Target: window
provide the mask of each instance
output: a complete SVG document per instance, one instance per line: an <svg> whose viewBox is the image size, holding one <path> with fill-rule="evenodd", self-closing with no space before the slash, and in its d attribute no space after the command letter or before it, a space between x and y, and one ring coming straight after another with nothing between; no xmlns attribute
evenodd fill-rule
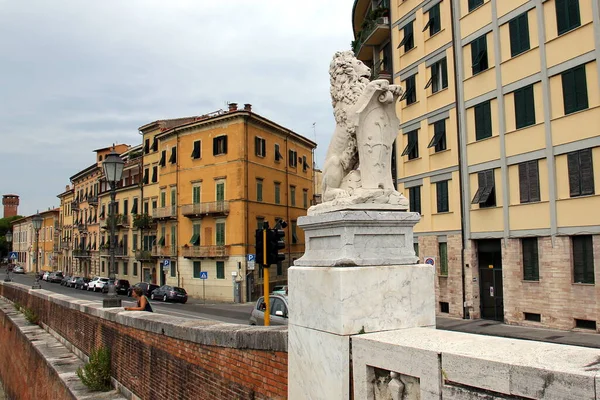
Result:
<svg viewBox="0 0 600 400"><path fill-rule="evenodd" d="M519 179L520 199L520 203L540 202L540 188L539 181L538 160L533 160L519 164Z"/></svg>
<svg viewBox="0 0 600 400"><path fill-rule="evenodd" d="M428 146L428 148L434 147L436 153L447 149L446 140L446 129L445 131L446 119L434 122L434 135Z"/></svg>
<svg viewBox="0 0 600 400"><path fill-rule="evenodd" d="M484 35L475 40L471 42L472 71L472 74L475 75L479 73L488 69L487 44L486 35Z"/></svg>
<svg viewBox="0 0 600 400"><path fill-rule="evenodd" d="M283 275L283 265L281 261L280 261L276 264L277 268L277 275L279 276Z"/></svg>
<svg viewBox="0 0 600 400"><path fill-rule="evenodd" d="M171 155L169 159L169 161L171 164L175 164L177 161L177 149L176 147L172 147L171 151Z"/></svg>
<svg viewBox="0 0 600 400"><path fill-rule="evenodd" d="M255 152L256 156L263 157L267 156L266 155L266 140L262 138L258 137L255 137Z"/></svg>
<svg viewBox="0 0 600 400"><path fill-rule="evenodd" d="M537 313L532 313L524 312L523 315L525 320L528 321L537 322L541 322L541 314Z"/></svg>
<svg viewBox="0 0 600 400"><path fill-rule="evenodd" d="M483 5L484 1L485 0L468 0L468 8L469 12L470 12L482 5Z"/></svg>
<svg viewBox="0 0 600 400"><path fill-rule="evenodd" d="M290 186L290 200L291 206L296 206L296 187L294 186Z"/></svg>
<svg viewBox="0 0 600 400"><path fill-rule="evenodd" d="M307 189L303 189L303 208L306 209L308 208L308 191Z"/></svg>
<svg viewBox="0 0 600 400"><path fill-rule="evenodd" d="M431 71L431 77L429 81L425 87L425 89L432 87L432 93L436 93L443 89L448 88L447 58L443 58L443 59L431 65L430 69Z"/></svg>
<svg viewBox="0 0 600 400"><path fill-rule="evenodd" d="M440 308L440 312L443 313L449 313L449 303L447 302L439 302Z"/></svg>
<svg viewBox="0 0 600 400"><path fill-rule="evenodd" d="M438 243L439 257L440 265L440 275L443 276L448 276L448 262L447 243L443 242L442 243Z"/></svg>
<svg viewBox="0 0 600 400"><path fill-rule="evenodd" d="M224 262L222 261L217 261L216 264L216 275L217 279L225 279L225 269Z"/></svg>
<svg viewBox="0 0 600 400"><path fill-rule="evenodd" d="M587 86L585 65L581 65L570 70L566 71L561 74L562 80L564 111L566 115L589 108L588 99Z"/></svg>
<svg viewBox="0 0 600 400"><path fill-rule="evenodd" d="M213 155L217 155L226 154L227 152L227 136L221 136L213 138Z"/></svg>
<svg viewBox="0 0 600 400"><path fill-rule="evenodd" d="M149 139L145 139L144 146L144 153L147 154L149 153L150 149L150 141Z"/></svg>
<svg viewBox="0 0 600 400"><path fill-rule="evenodd" d="M593 284L595 283L594 274L594 260L592 236L590 235L584 235L580 236L573 236L572 239L574 275L574 283L582 283Z"/></svg>
<svg viewBox="0 0 600 400"><path fill-rule="evenodd" d="M176 189L177 188L173 187L171 189L171 203L170 201L171 206L177 205L176 204Z"/></svg>
<svg viewBox="0 0 600 400"><path fill-rule="evenodd" d="M570 197L576 197L586 195L591 195L595 193L593 168L592 149L588 148L570 153L567 154L568 159L567 159L569 179Z"/></svg>
<svg viewBox="0 0 600 400"><path fill-rule="evenodd" d="M407 138L407 144L401 156L406 156L407 154L409 160L415 159L419 157L418 146L418 130L414 130L406 134Z"/></svg>
<svg viewBox="0 0 600 400"><path fill-rule="evenodd" d="M129 210L128 203L128 199L124 199L123 202L123 213L124 215L128 215ZM91 217L91 212L90 214L90 219Z"/></svg>
<svg viewBox="0 0 600 400"><path fill-rule="evenodd" d="M223 182L218 182L216 185L216 201L224 201L225 199L224 193L225 189L225 183Z"/></svg>
<svg viewBox="0 0 600 400"><path fill-rule="evenodd" d="M177 237L176 231L176 227L177 226L173 225L171 227L171 249L172 253L176 248L177 244L176 235Z"/></svg>
<svg viewBox="0 0 600 400"><path fill-rule="evenodd" d="M302 160L303 172L306 172L309 167L307 162L307 158L306 156L302 156Z"/></svg>
<svg viewBox="0 0 600 400"><path fill-rule="evenodd" d="M166 193L165 191L161 191L160 194L160 204L161 208L162 208L166 207Z"/></svg>
<svg viewBox="0 0 600 400"><path fill-rule="evenodd" d="M413 22L410 22L403 27L403 38L397 48L400 49L398 48L404 47L404 52L407 52L413 48L414 48L414 37Z"/></svg>
<svg viewBox="0 0 600 400"><path fill-rule="evenodd" d="M421 214L421 186L416 186L414 187L410 187L409 190L409 210L412 212L416 212L420 214Z"/></svg>
<svg viewBox="0 0 600 400"><path fill-rule="evenodd" d="M128 263L124 261L122 266L123 268L123 275L128 275Z"/></svg>
<svg viewBox="0 0 600 400"><path fill-rule="evenodd" d="M496 206L494 173L493 170L487 170L478 173L478 183L479 187L473 199L471 204L479 204L479 208L483 208Z"/></svg>
<svg viewBox="0 0 600 400"><path fill-rule="evenodd" d="M133 265L133 276L137 276L138 274L138 266L137 262L134 262Z"/></svg>
<svg viewBox="0 0 600 400"><path fill-rule="evenodd" d="M444 180L446 181L437 182L436 185L437 209L437 213L448 212L449 210L448 183L448 180Z"/></svg>
<svg viewBox="0 0 600 400"><path fill-rule="evenodd" d="M161 156L159 163L160 168L161 167L165 167L166 165L166 150L162 150L161 155Z"/></svg>
<svg viewBox="0 0 600 400"><path fill-rule="evenodd" d="M481 140L492 136L491 108L491 101L486 101L486 102L479 104L474 107L475 123L476 136L476 140Z"/></svg>
<svg viewBox="0 0 600 400"><path fill-rule="evenodd" d="M101 261L101 272L104 273L105 271L105 261Z"/></svg>
<svg viewBox="0 0 600 400"><path fill-rule="evenodd" d="M139 200L138 198L134 198L133 201L133 205L131 210L131 214L138 214L138 206Z"/></svg>
<svg viewBox="0 0 600 400"><path fill-rule="evenodd" d="M539 281L539 268L538 245L538 238L524 238L520 240L522 245L523 269L523 279L531 281Z"/></svg>
<svg viewBox="0 0 600 400"><path fill-rule="evenodd" d="M197 140L193 142L193 150L191 154L191 157L194 159L200 159L201 157L201 141L199 140Z"/></svg>
<svg viewBox="0 0 600 400"><path fill-rule="evenodd" d="M224 246L225 244L225 222L217 222L216 225L216 245L219 246Z"/></svg>
<svg viewBox="0 0 600 400"><path fill-rule="evenodd" d="M265 218L263 217L258 217L256 218L257 224L257 229L263 229L264 224L265 220Z"/></svg>
<svg viewBox="0 0 600 400"><path fill-rule="evenodd" d="M405 83L405 90L406 90L402 97L401 96L400 101L405 100L406 100L406 105L414 104L417 100L416 91L416 74L409 77L404 81Z"/></svg>
<svg viewBox="0 0 600 400"><path fill-rule="evenodd" d="M155 210L157 209L157 199L152 199L152 209Z"/></svg>
<svg viewBox="0 0 600 400"><path fill-rule="evenodd" d="M143 209L145 215L149 214L149 204L148 202L144 202Z"/></svg>
<svg viewBox="0 0 600 400"><path fill-rule="evenodd" d="M172 261L171 259L170 276L172 277L176 277L176 261Z"/></svg>
<svg viewBox="0 0 600 400"><path fill-rule="evenodd" d="M528 21L528 16L527 11L509 21L510 44L511 50L511 57L514 57L530 49L530 43Z"/></svg>
<svg viewBox="0 0 600 400"><path fill-rule="evenodd" d="M275 161L278 162L283 158L280 152L280 148L279 144L275 144L274 147Z"/></svg>
<svg viewBox="0 0 600 400"><path fill-rule="evenodd" d="M155 137L153 139L152 147L152 151L157 151L158 149L158 139L159 138Z"/></svg>
<svg viewBox="0 0 600 400"><path fill-rule="evenodd" d="M198 279L200 278L201 268L201 262L199 261L193 261L193 277Z"/></svg>
<svg viewBox="0 0 600 400"><path fill-rule="evenodd" d="M132 250L137 250L138 236L138 234L137 233L133 233L132 238Z"/></svg>
<svg viewBox="0 0 600 400"><path fill-rule="evenodd" d="M274 185L274 200L275 204L280 204L281 201L280 196L280 186L281 186L279 182L275 182Z"/></svg>
<svg viewBox="0 0 600 400"><path fill-rule="evenodd" d="M423 30L424 33L429 28L429 35L432 36L437 33L441 30L440 4L438 3L429 9L428 16L429 18Z"/></svg>
<svg viewBox="0 0 600 400"><path fill-rule="evenodd" d="M262 202L263 200L263 179L256 179L256 184L257 200L258 202Z"/></svg>
<svg viewBox="0 0 600 400"><path fill-rule="evenodd" d="M536 121L535 116L534 93L533 84L514 91L514 95L516 128L519 129L535 124Z"/></svg>
<svg viewBox="0 0 600 400"><path fill-rule="evenodd" d="M297 166L297 152L293 150L289 150L289 166L293 168L296 168Z"/></svg>
<svg viewBox="0 0 600 400"><path fill-rule="evenodd" d="M416 256L418 257L419 255L419 246L418 242L414 242L413 244L413 248Z"/></svg>
<svg viewBox="0 0 600 400"><path fill-rule="evenodd" d="M581 25L580 16L579 4L579 0L556 0L555 7L556 7L557 31L559 36Z"/></svg>
<svg viewBox="0 0 600 400"><path fill-rule="evenodd" d="M200 243L200 224L194 224L193 227L193 234L190 240L190 245L194 246L198 246Z"/></svg>
<svg viewBox="0 0 600 400"><path fill-rule="evenodd" d="M297 221L291 221L291 228L292 244L295 244L299 242L297 234Z"/></svg>
<svg viewBox="0 0 600 400"><path fill-rule="evenodd" d="M144 171L143 182L144 184L148 184L149 182L149 170L147 167Z"/></svg>

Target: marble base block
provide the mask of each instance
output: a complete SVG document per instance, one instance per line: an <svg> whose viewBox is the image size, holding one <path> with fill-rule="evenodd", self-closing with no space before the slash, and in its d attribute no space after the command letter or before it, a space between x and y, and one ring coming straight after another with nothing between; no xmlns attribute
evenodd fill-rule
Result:
<svg viewBox="0 0 600 400"><path fill-rule="evenodd" d="M302 217L298 218L298 224L305 232L305 255L294 262L296 266L312 266L316 267L347 266L400 265L414 264L419 261L414 252L413 241L413 227L420 219L420 214L410 212L378 210L376 205L367 205L373 207L362 210L346 210Z"/></svg>
<svg viewBox="0 0 600 400"><path fill-rule="evenodd" d="M350 335L362 332L372 332L417 327L435 327L435 302L434 269L431 265L415 264L413 265L358 267L291 267L288 271L289 299L289 323L341 335Z"/></svg>
<svg viewBox="0 0 600 400"><path fill-rule="evenodd" d="M288 399L293 400L319 400L346 399L350 398L350 352L349 348L350 338L294 325L288 325Z"/></svg>

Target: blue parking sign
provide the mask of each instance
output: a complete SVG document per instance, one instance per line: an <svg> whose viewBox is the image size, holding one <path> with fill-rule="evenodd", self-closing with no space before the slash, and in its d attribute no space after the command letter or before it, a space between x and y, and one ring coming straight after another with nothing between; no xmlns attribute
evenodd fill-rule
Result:
<svg viewBox="0 0 600 400"><path fill-rule="evenodd" d="M163 262L163 266L165 267L169 267L170 265L170 261L169 259L165 259Z"/></svg>
<svg viewBox="0 0 600 400"><path fill-rule="evenodd" d="M204 280L208 278L208 272L206 271L201 271L200 274L200 279L203 279Z"/></svg>

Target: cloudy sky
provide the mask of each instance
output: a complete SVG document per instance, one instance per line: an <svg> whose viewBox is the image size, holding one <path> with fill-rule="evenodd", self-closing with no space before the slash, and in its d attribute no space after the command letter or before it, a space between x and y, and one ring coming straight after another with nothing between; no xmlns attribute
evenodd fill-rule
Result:
<svg viewBox="0 0 600 400"><path fill-rule="evenodd" d="M0 141L0 194L15 193L21 196L20 215L28 215L59 204L56 195L63 191L71 176L94 162L93 150L115 143L137 144L141 142L137 127L154 120L202 114L224 108L227 102L252 103L254 111L315 141L312 124L316 121L317 163L321 166L334 124L329 95L328 66L334 51L348 49L352 40L351 19L352 0L305 0L299 3L280 0L126 0L0 0Z"/></svg>

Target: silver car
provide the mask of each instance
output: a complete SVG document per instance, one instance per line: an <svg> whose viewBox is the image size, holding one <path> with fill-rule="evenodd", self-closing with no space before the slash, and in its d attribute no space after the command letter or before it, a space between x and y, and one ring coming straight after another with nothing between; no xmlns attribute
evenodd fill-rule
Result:
<svg viewBox="0 0 600 400"><path fill-rule="evenodd" d="M277 325L288 325L288 304L286 296L273 294L269 296L270 304L270 325L274 326ZM249 324L252 325L264 325L264 311L266 307L264 301L264 297L260 297L257 302L251 313Z"/></svg>

